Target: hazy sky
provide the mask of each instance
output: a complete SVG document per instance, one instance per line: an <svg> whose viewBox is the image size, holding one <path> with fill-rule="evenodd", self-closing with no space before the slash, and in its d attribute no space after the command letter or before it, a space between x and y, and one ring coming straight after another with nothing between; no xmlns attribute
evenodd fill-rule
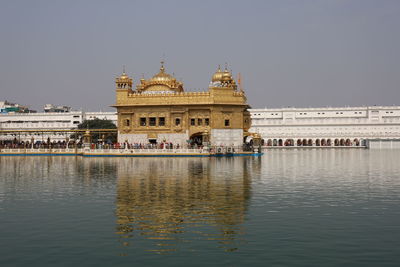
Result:
<svg viewBox="0 0 400 267"><path fill-rule="evenodd" d="M81 1L0 0L0 100L7 100L28 105L40 111L45 103L61 104L92 111L113 110L110 106L115 102L115 76L121 73L123 64L136 83L143 73L147 79L157 73L164 54L166 71L183 80L185 91L207 89L211 76L219 64L224 67L225 61L236 76L240 71L249 103L253 108L294 106L301 107L372 105L400 105L400 0L337 0L303 1L299 0L251 1L166 1L99 1Z"/></svg>

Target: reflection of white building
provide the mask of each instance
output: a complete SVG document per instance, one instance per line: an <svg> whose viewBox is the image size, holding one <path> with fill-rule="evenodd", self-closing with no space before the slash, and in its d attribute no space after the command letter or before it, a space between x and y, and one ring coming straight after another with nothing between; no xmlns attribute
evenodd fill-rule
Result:
<svg viewBox="0 0 400 267"><path fill-rule="evenodd" d="M16 113L0 114L0 130L5 130L9 131L18 130L46 131L47 130L65 130L76 129L79 124L84 120L103 119L111 120L117 125L117 116L116 112L94 112L72 111L71 112L59 113L52 112L40 113ZM30 141L32 137L36 140L47 140L48 136L52 140L64 140L71 133L38 133L9 133L0 135L0 140L8 140L16 138L22 141Z"/></svg>
<svg viewBox="0 0 400 267"><path fill-rule="evenodd" d="M251 132L256 132L260 134L264 140L266 146L356 146L365 144L366 140L379 139L398 139L400 142L400 106L368 106L370 107L308 108L253 109L249 110L251 114L252 122Z"/></svg>

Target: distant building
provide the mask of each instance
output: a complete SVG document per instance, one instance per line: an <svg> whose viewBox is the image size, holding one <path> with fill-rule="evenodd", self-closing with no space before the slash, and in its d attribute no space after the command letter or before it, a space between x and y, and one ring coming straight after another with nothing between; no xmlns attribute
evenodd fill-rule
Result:
<svg viewBox="0 0 400 267"><path fill-rule="evenodd" d="M305 108L250 109L252 121L251 131L259 133L264 140L264 145L269 146L355 146L366 145L369 140L395 140L400 141L400 106L367 106L369 107Z"/></svg>
<svg viewBox="0 0 400 267"><path fill-rule="evenodd" d="M21 105L19 104L13 103L6 101L0 101L0 113L22 113L33 113L37 112L35 110L31 110L26 106Z"/></svg>
<svg viewBox="0 0 400 267"><path fill-rule="evenodd" d="M0 114L0 130L8 130L6 131L21 130L37 131L39 132L15 133L9 133L0 135L0 140L10 140L16 138L21 141L31 141L31 137L38 141L45 140L49 137L53 141L62 141L71 134L69 133L56 132L52 133L43 131L49 130L53 131L60 130L66 130L77 129L77 126L85 120L102 119L110 120L117 125L117 116L116 112L94 112L72 111L67 112L61 112L25 113L24 114L18 113L14 113Z"/></svg>
<svg viewBox="0 0 400 267"><path fill-rule="evenodd" d="M65 106L55 106L51 104L46 104L44 107L44 112L47 113L66 113L71 111L71 107Z"/></svg>

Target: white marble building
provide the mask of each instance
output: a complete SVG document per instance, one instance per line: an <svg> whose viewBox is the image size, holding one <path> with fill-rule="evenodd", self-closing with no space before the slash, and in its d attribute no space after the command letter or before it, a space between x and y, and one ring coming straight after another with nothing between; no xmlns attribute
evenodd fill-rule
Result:
<svg viewBox="0 0 400 267"><path fill-rule="evenodd" d="M400 106L370 106L368 107L308 108L250 109L252 124L250 131L261 134L265 146L366 146L369 140L373 141L375 146L394 146L393 140L397 145L400 140ZM0 114L0 130L36 130L40 131L47 130L68 130L76 128L84 119L108 119L117 124L117 112L94 112L72 111L64 113L18 113ZM9 133L0 135L0 140L8 140L16 138L22 141L30 141L32 137L36 140L47 140L48 136L52 140L65 140L69 133L21 133ZM225 143L230 141L225 139Z"/></svg>
<svg viewBox="0 0 400 267"><path fill-rule="evenodd" d="M117 125L117 116L116 112L94 112L72 111L71 112L59 113L45 112L47 113L16 113L0 114L0 130L5 130L9 131L18 130L42 131L51 130L69 130L77 128L78 124L85 120L91 120L96 118L112 120ZM32 137L36 140L42 140L46 141L48 137L52 140L57 141L63 141L71 133L42 133L39 132L35 133L9 133L0 135L0 140L8 140L16 138L21 141L30 141Z"/></svg>
<svg viewBox="0 0 400 267"><path fill-rule="evenodd" d="M368 140L395 140L400 141L400 106L370 106L366 107L341 107L335 108L331 107L321 108L304 108L254 109L249 110L251 114L252 122L251 132L256 132L262 135L265 146L363 146L368 144Z"/></svg>

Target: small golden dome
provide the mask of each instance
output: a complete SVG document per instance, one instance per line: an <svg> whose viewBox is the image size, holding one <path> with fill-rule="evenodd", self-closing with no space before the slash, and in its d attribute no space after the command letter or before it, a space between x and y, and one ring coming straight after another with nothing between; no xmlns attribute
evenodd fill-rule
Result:
<svg viewBox="0 0 400 267"><path fill-rule="evenodd" d="M228 81L232 80L232 76L230 72L226 69L225 70L222 75L222 80L224 81Z"/></svg>
<svg viewBox="0 0 400 267"><path fill-rule="evenodd" d="M125 64L123 67L123 71L120 77L118 78L123 79L127 79L130 77L126 74L125 69Z"/></svg>
<svg viewBox="0 0 400 267"><path fill-rule="evenodd" d="M122 79L128 79L129 78L127 74L124 72L123 72L119 78Z"/></svg>
<svg viewBox="0 0 400 267"><path fill-rule="evenodd" d="M216 71L212 77L212 82L215 82L222 81L223 72L221 71L220 66L218 66L218 70Z"/></svg>

